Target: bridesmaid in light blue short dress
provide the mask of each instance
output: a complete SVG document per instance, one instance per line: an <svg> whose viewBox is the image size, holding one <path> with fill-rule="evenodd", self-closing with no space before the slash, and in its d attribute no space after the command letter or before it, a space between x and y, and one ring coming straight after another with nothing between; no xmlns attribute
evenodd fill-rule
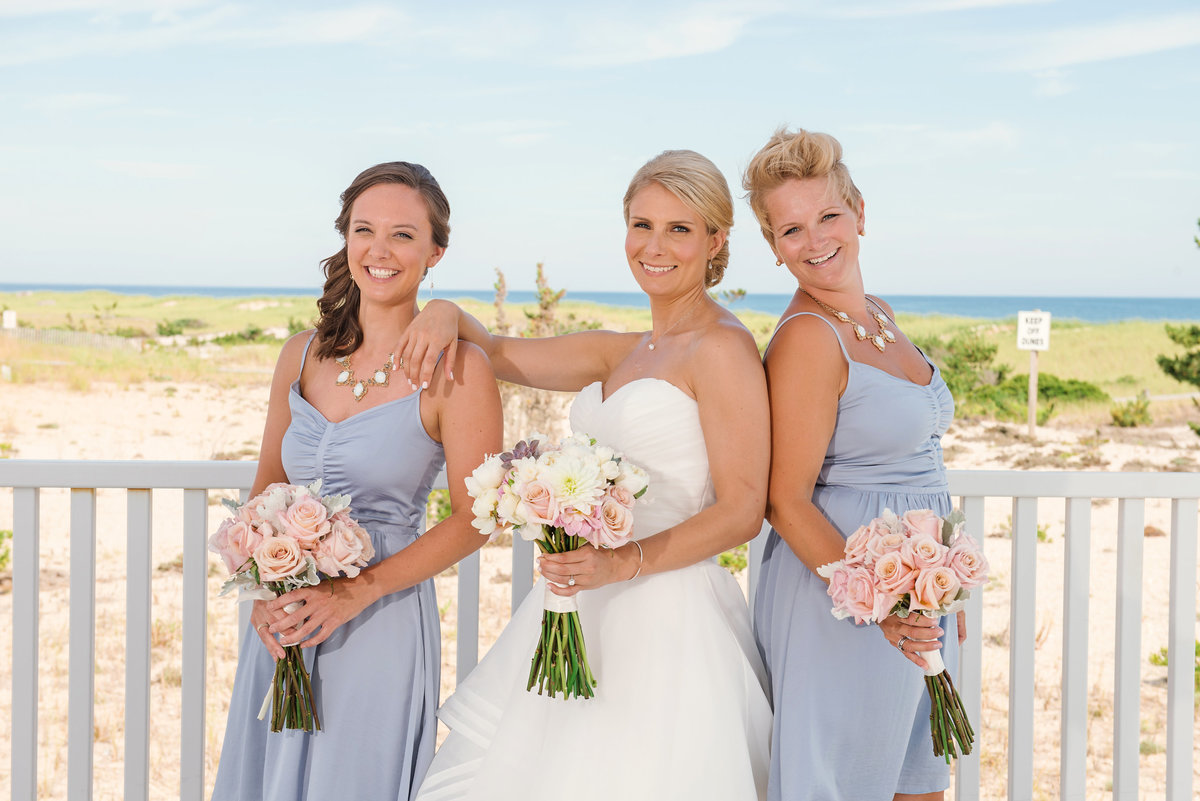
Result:
<svg viewBox="0 0 1200 801"><path fill-rule="evenodd" d="M889 306L863 291L857 243L864 230L864 204L841 160L841 146L829 135L779 130L752 161L743 180L763 232L779 260L800 282L765 354L771 400L773 451L768 516L773 528L768 537L753 612L756 636L770 675L774 717L768 798L774 801L941 799L950 779L946 762L933 754L922 653L940 648L953 674L960 637L956 618L888 617L876 627L833 618L826 582L814 572L818 566L841 558L846 536L887 509L897 513L927 508L942 516L951 510L940 443L953 417L954 402L939 372L895 326Z"/></svg>
<svg viewBox="0 0 1200 801"><path fill-rule="evenodd" d="M501 444L501 413L494 375L478 348L459 348L451 379L440 371L427 388L414 389L399 371L389 376L389 354L416 312L416 296L423 275L441 256L448 234L448 206L432 176L421 166L396 161L368 169L346 191L338 224L347 246L325 262L327 279L317 330L292 337L284 346L276 367L254 494L276 481L307 485L320 478L322 494L351 494L351 514L370 534L376 557L356 578L336 578L255 606L241 649L214 792L214 800L369 799L410 800L434 755L439 692L440 629L432 577L484 543L470 523L472 516L463 478ZM272 733L258 714L284 644L303 642L322 730L311 733L294 730ZM445 464L454 513L422 535L429 489ZM339 373L350 368L376 380L356 390L357 378L338 383ZM282 607L301 600L304 606L289 615Z"/></svg>

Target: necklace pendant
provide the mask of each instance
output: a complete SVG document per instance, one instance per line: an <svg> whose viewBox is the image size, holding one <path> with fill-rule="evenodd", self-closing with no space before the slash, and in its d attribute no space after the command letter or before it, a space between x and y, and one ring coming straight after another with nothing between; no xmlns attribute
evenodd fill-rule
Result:
<svg viewBox="0 0 1200 801"><path fill-rule="evenodd" d="M888 329L884 328L880 330L880 334L883 338L888 344L892 344L896 342L896 338L893 332Z"/></svg>
<svg viewBox="0 0 1200 801"><path fill-rule="evenodd" d="M366 384L360 380L354 384L352 390L355 398L358 402L365 396L367 389Z"/></svg>
<svg viewBox="0 0 1200 801"><path fill-rule="evenodd" d="M336 385L341 386L348 384L351 378L351 371L343 369L338 375L336 381Z"/></svg>
<svg viewBox="0 0 1200 801"><path fill-rule="evenodd" d="M375 372L373 379L375 385L383 386L387 386L389 381L389 375L384 370L380 369Z"/></svg>
<svg viewBox="0 0 1200 801"><path fill-rule="evenodd" d="M853 331L857 339L860 341L867 339L868 335L865 327L857 323L853 323Z"/></svg>
<svg viewBox="0 0 1200 801"><path fill-rule="evenodd" d="M872 343L881 353L885 351L886 343L883 337L879 335L875 335L870 338Z"/></svg>
<svg viewBox="0 0 1200 801"><path fill-rule="evenodd" d="M655 350L655 344L652 342L650 342L647 347L649 348L647 349L651 351Z"/></svg>

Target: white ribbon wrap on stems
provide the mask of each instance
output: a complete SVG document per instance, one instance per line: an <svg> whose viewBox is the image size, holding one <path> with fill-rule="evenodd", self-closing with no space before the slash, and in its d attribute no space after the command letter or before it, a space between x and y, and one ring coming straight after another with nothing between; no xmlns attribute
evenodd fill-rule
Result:
<svg viewBox="0 0 1200 801"><path fill-rule="evenodd" d="M274 685L273 683L268 689L259 713L257 717L260 720L264 720L271 707ZM298 601L289 604L285 606L284 611L289 614L302 606L302 602Z"/></svg>
<svg viewBox="0 0 1200 801"><path fill-rule="evenodd" d="M927 667L923 668L925 676L937 676L946 670L940 647L939 650L919 652L926 662Z"/></svg>
<svg viewBox="0 0 1200 801"><path fill-rule="evenodd" d="M560 613L578 612L578 604L575 596L559 596L552 592L551 585L562 586L567 586L548 581L545 586L544 595L544 610L553 612Z"/></svg>

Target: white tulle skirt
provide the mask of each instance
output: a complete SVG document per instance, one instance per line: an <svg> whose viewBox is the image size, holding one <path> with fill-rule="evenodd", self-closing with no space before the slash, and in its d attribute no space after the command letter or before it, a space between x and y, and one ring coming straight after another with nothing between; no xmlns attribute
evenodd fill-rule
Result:
<svg viewBox="0 0 1200 801"><path fill-rule="evenodd" d="M435 757L419 793L418 800L554 801L712 799L731 801L765 799L771 722L765 672L752 635L745 600L736 582L724 569L707 562L577 594L590 664L598 683L594 699L568 699L543 697L525 689L542 616L544 583L539 581L488 654L437 713L452 731Z"/></svg>

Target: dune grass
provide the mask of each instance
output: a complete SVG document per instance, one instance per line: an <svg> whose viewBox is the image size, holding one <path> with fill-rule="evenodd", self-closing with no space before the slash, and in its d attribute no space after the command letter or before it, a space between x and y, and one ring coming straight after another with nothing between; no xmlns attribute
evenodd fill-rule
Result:
<svg viewBox="0 0 1200 801"><path fill-rule="evenodd" d="M70 327L100 333L141 330L151 336L142 350L98 349L33 344L0 338L0 363L12 366L14 381L61 380L74 389L85 390L94 382L107 381L123 385L147 381L213 382L223 385L266 382L280 345L280 341L241 345L159 346L153 339L158 323L185 321L185 337L243 330L252 325L265 329L284 329L298 322L309 323L315 315L315 296L216 298L196 296L155 297L90 291L0 293L0 308L16 309L21 324L42 328ZM1098 324L1063 319L1054 323L1050 350L1039 354L1039 372L1093 382L1114 398L1135 396L1145 390L1153 395L1188 393L1195 389L1164 375L1155 362L1155 355L1179 353L1181 349L1169 340L1161 323L1132 321ZM1029 353L1015 348L1015 319L989 321L945 315L899 315L897 323L913 339L931 336L948 339L961 330L970 328L998 347L996 362L1009 365L1015 375L1029 372ZM648 330L650 311L565 300L556 308L557 317L574 327L598 326L613 330ZM738 311L735 303L733 310L753 333L761 349L765 347L777 321L771 314ZM496 317L493 305L482 300L460 299L460 306L489 323ZM536 304L506 304L508 319L519 328L536 309ZM1097 412L1107 414L1107 404L1092 404Z"/></svg>

